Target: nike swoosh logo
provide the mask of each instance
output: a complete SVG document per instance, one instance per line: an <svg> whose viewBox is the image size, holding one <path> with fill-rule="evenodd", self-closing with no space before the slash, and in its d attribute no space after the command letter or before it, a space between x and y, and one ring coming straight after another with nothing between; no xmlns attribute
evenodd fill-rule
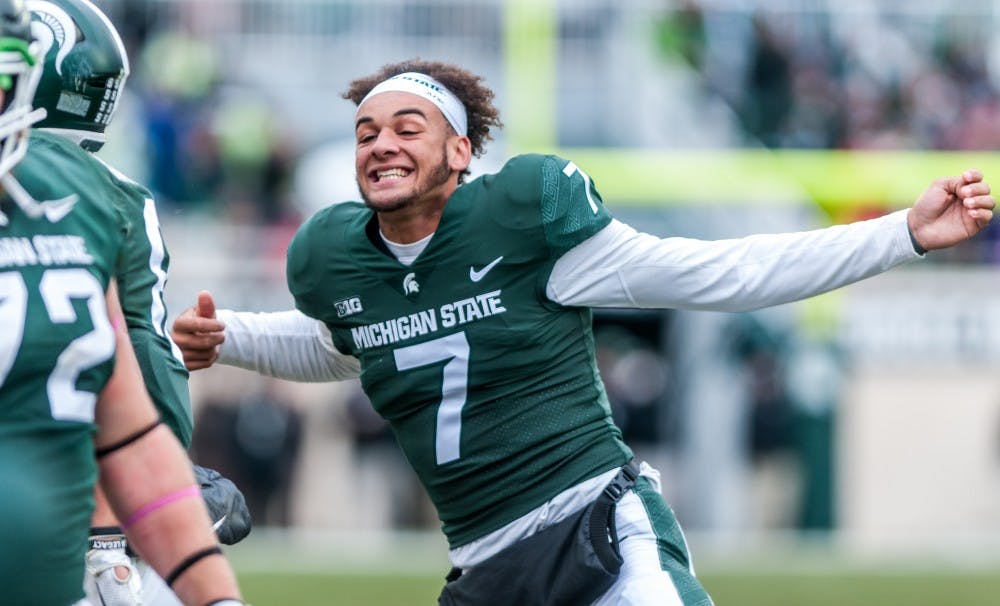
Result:
<svg viewBox="0 0 1000 606"><path fill-rule="evenodd" d="M229 514L224 514L219 520L215 522L212 526L213 531L218 531L218 530L221 526L227 519Z"/></svg>
<svg viewBox="0 0 1000 606"><path fill-rule="evenodd" d="M476 283L482 280L496 265L502 261L503 256L500 256L484 267L480 270L475 270L474 267L470 266L469 273L469 277L472 282Z"/></svg>
<svg viewBox="0 0 1000 606"><path fill-rule="evenodd" d="M72 209L79 199L78 195L75 193L60 199L41 201L39 203L45 216L50 222L55 223L64 218Z"/></svg>
<svg viewBox="0 0 1000 606"><path fill-rule="evenodd" d="M34 218L44 215L50 222L55 223L61 220L68 214L79 199L78 194L74 193L59 199L41 201L35 200L13 176L9 173L0 177L0 181L8 194L14 197L25 213Z"/></svg>

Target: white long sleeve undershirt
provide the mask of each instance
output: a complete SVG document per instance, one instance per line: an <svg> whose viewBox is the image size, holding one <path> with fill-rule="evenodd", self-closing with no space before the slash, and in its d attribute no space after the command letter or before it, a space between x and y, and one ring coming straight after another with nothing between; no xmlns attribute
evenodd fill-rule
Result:
<svg viewBox="0 0 1000 606"><path fill-rule="evenodd" d="M225 341L220 349L219 363L251 370L267 376L305 382L319 382L350 379L360 376L360 363L355 357L342 354L334 347L331 334L322 322L308 317L297 310L264 313L242 312L220 309L216 317L225 323Z"/></svg>
<svg viewBox="0 0 1000 606"><path fill-rule="evenodd" d="M674 237L663 239L637 231L617 220L569 251L555 263L545 292L552 301L569 306L633 308L667 308L724 311L747 311L807 298L876 275L904 262L920 257L914 250L906 225L907 209L875 219L804 232L758 235L736 239L709 241ZM301 381L328 381L358 377L361 368L357 359L335 350L329 330L322 323L296 311L257 313L220 310L217 317L226 323L226 340L221 349L219 362L276 377Z"/></svg>

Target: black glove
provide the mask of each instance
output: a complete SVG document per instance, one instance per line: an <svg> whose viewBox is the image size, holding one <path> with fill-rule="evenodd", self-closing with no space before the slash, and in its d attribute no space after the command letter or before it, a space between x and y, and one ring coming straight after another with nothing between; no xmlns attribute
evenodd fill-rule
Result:
<svg viewBox="0 0 1000 606"><path fill-rule="evenodd" d="M193 464L195 476L200 486L202 494L212 520L216 527L216 532L221 543L228 545L236 544L248 535L251 529L251 517L243 495L233 482L214 470Z"/></svg>

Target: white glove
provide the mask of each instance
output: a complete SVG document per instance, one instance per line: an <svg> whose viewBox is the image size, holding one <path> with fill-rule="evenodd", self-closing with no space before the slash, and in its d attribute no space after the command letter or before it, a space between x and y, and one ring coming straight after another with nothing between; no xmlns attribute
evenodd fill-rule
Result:
<svg viewBox="0 0 1000 606"><path fill-rule="evenodd" d="M126 552L127 543L124 534L94 534L89 537L89 549L86 555L86 570L84 580L84 589L88 599L96 606L141 606L143 603L141 595L141 580L132 560Z"/></svg>
<svg viewBox="0 0 1000 606"><path fill-rule="evenodd" d="M183 606L181 602L158 574L145 562L138 558L134 558L134 562L140 574L142 586L142 594L145 606Z"/></svg>

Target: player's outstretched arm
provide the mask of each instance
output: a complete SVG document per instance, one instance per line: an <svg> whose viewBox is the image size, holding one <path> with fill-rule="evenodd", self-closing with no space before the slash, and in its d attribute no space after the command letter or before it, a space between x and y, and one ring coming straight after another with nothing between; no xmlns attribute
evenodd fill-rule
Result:
<svg viewBox="0 0 1000 606"><path fill-rule="evenodd" d="M915 202L908 216L908 226L916 245L925 250L932 250L949 247L971 238L985 228L992 218L995 202L989 184L984 181L984 175L979 170L971 169L965 171L959 176L941 178L934 181Z"/></svg>
<svg viewBox="0 0 1000 606"><path fill-rule="evenodd" d="M107 299L117 344L114 373L98 399L96 414L98 429L95 440L102 486L127 535L130 544L168 583L183 603L197 606L241 598L234 573L220 548L186 454L174 435L159 420L153 404L146 393L113 287Z"/></svg>
<svg viewBox="0 0 1000 606"><path fill-rule="evenodd" d="M172 335L182 353L186 367L190 370L207 368L217 363L250 370L266 376L301 382L315 382L338 381L360 377L360 363L354 356L337 351L331 333L324 323L293 309L279 312L239 312L223 309L217 311L209 293L201 291L196 305L184 311L174 322Z"/></svg>
<svg viewBox="0 0 1000 606"><path fill-rule="evenodd" d="M216 319L215 304L211 294L207 291L200 291L196 305L184 310L175 320L172 327L172 338L181 351L186 368L192 371L211 367L218 359L221 345L225 340L225 324Z"/></svg>

